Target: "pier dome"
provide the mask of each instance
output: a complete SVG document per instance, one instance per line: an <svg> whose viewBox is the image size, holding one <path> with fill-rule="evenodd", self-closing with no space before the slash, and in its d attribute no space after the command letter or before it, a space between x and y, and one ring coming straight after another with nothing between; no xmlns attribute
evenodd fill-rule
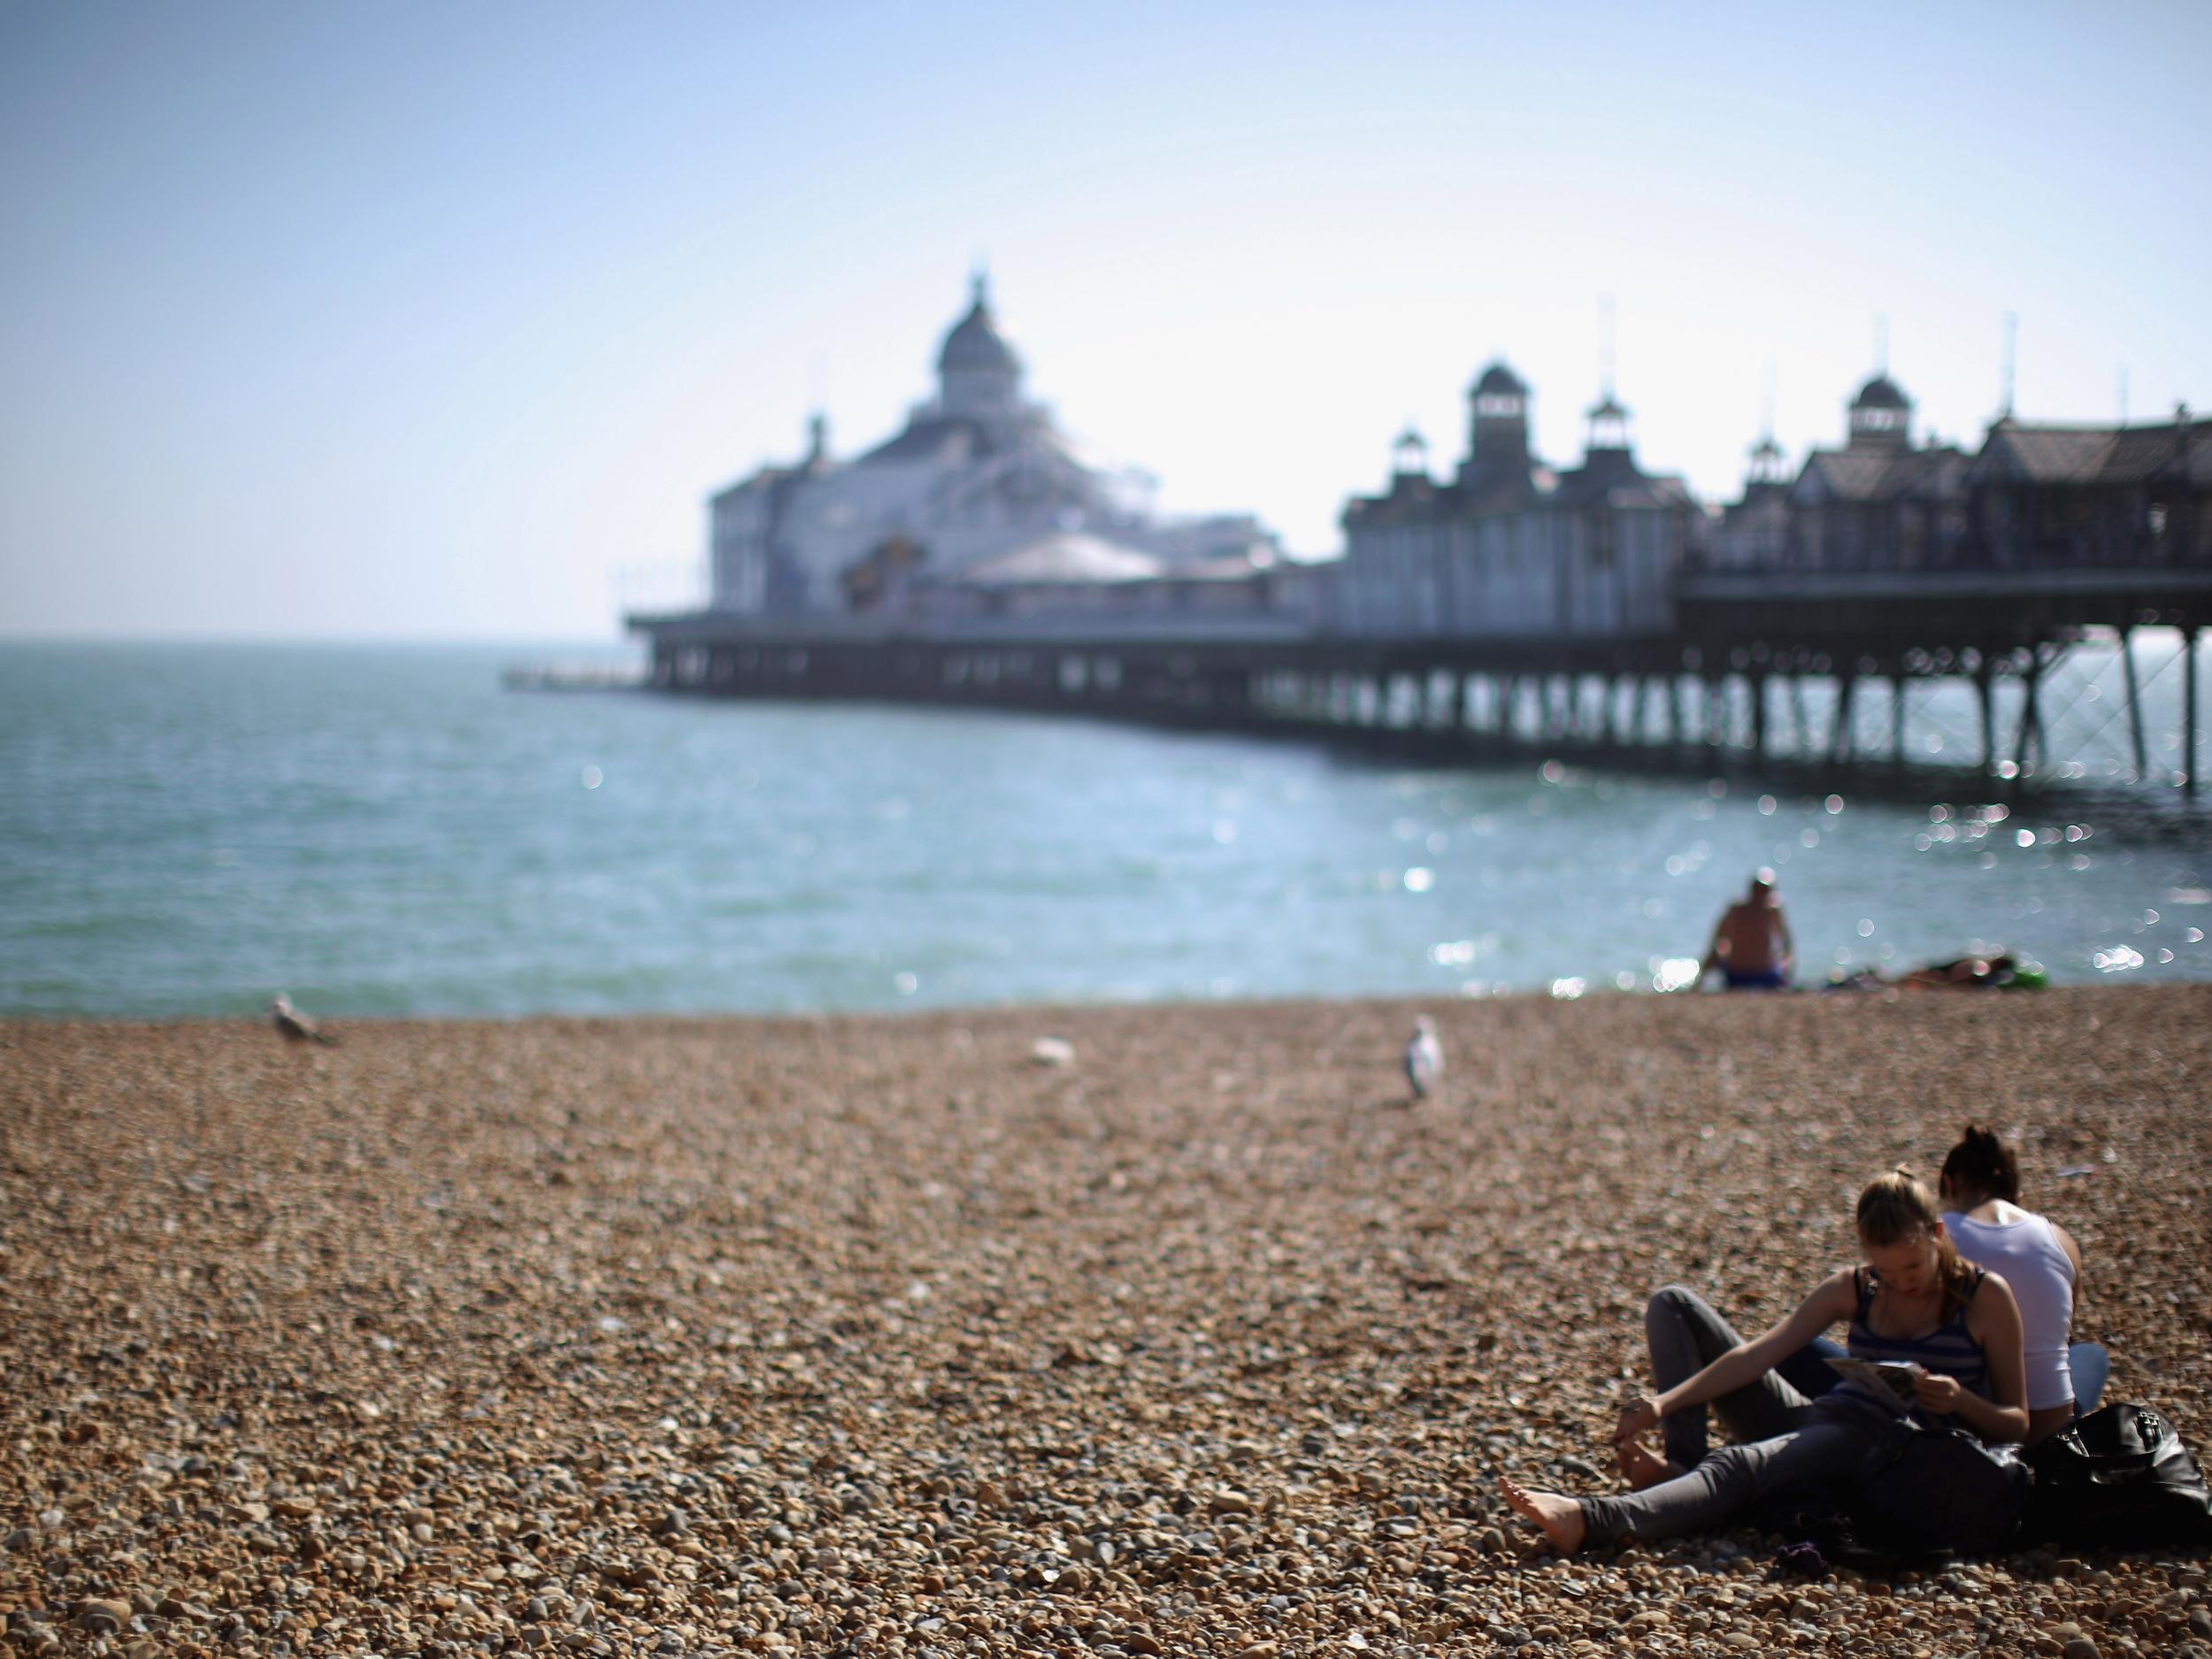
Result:
<svg viewBox="0 0 2212 1659"><path fill-rule="evenodd" d="M941 410L946 415L999 421L1016 418L1021 406L1022 360L1000 331L989 303L986 277L979 272L974 277L971 307L945 335L938 355Z"/></svg>
<svg viewBox="0 0 2212 1659"><path fill-rule="evenodd" d="M974 279L971 307L945 335L938 355L937 366L941 374L976 373L1018 376L1023 372L1019 357L1000 332L989 303L986 277L979 273Z"/></svg>
<svg viewBox="0 0 2212 1659"><path fill-rule="evenodd" d="M1483 372L1471 389L1471 396L1478 398L1494 396L1526 398L1530 389L1502 360L1492 362Z"/></svg>
<svg viewBox="0 0 2212 1659"><path fill-rule="evenodd" d="M1912 403L1886 372L1878 372L1862 386L1847 409L1848 447L1889 449L1909 445Z"/></svg>
<svg viewBox="0 0 2212 1659"><path fill-rule="evenodd" d="M1862 387L1854 401L1854 407L1904 410L1910 406L1909 400L1899 387L1885 373L1877 373Z"/></svg>

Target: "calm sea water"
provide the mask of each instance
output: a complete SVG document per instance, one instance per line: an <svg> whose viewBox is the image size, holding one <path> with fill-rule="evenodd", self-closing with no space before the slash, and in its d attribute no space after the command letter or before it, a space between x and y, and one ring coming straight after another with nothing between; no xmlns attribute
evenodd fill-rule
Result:
<svg viewBox="0 0 2212 1659"><path fill-rule="evenodd" d="M280 987L309 1009L344 1015L885 1009L1017 1002L1648 988L1702 949L1716 913L1758 864L1777 865L1806 978L1837 965L1897 968L2001 942L2065 979L2212 978L2212 813L2033 803L2001 820L1910 806L1550 769L1408 769L1361 763L1296 743L1169 734L1048 718L503 692L496 675L512 649L4 645L0 656L0 1012L196 1016L255 1011Z"/></svg>

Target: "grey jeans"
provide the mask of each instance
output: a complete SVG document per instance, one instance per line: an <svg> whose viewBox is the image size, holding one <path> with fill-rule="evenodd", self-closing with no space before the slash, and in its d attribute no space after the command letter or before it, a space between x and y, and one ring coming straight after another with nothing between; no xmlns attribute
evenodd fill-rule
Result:
<svg viewBox="0 0 2212 1659"><path fill-rule="evenodd" d="M1712 1403L1737 1443L1709 1454L1706 1407L1690 1407L1664 1419L1667 1459L1688 1472L1636 1494L1580 1500L1589 1541L1606 1542L1625 1536L1647 1540L1719 1527L1750 1504L1786 1489L1838 1493L1848 1487L1865 1456L1896 1418L1886 1406L1845 1389L1810 1401L1771 1371ZM1695 1373L1740 1340L1727 1323L1693 1290L1670 1286L1655 1294L1647 1311L1647 1330L1655 1384L1663 1391Z"/></svg>

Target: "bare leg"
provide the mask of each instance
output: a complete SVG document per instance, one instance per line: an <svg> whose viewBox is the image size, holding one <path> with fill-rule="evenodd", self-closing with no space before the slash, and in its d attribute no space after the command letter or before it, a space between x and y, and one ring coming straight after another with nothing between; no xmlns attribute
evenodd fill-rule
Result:
<svg viewBox="0 0 2212 1659"><path fill-rule="evenodd" d="M1563 1556L1574 1555L1584 1540L1586 1526L1580 1506L1575 1500L1558 1494L1529 1491L1508 1477L1502 1477L1501 1486L1509 1507L1540 1529L1554 1550Z"/></svg>
<svg viewBox="0 0 2212 1659"><path fill-rule="evenodd" d="M1620 1443L1617 1448L1617 1462L1619 1471L1632 1490L1641 1491L1686 1472L1675 1464L1655 1455L1640 1441L1632 1439Z"/></svg>

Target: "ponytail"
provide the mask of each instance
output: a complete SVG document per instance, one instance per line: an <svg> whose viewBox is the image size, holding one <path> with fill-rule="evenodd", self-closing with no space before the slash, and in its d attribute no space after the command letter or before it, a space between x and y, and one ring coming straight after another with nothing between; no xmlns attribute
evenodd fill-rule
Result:
<svg viewBox="0 0 2212 1659"><path fill-rule="evenodd" d="M1940 1172L1941 1180L1955 1195L1978 1194L2018 1203L2020 1188L2016 1157L1993 1131L1970 1123L1946 1158Z"/></svg>

